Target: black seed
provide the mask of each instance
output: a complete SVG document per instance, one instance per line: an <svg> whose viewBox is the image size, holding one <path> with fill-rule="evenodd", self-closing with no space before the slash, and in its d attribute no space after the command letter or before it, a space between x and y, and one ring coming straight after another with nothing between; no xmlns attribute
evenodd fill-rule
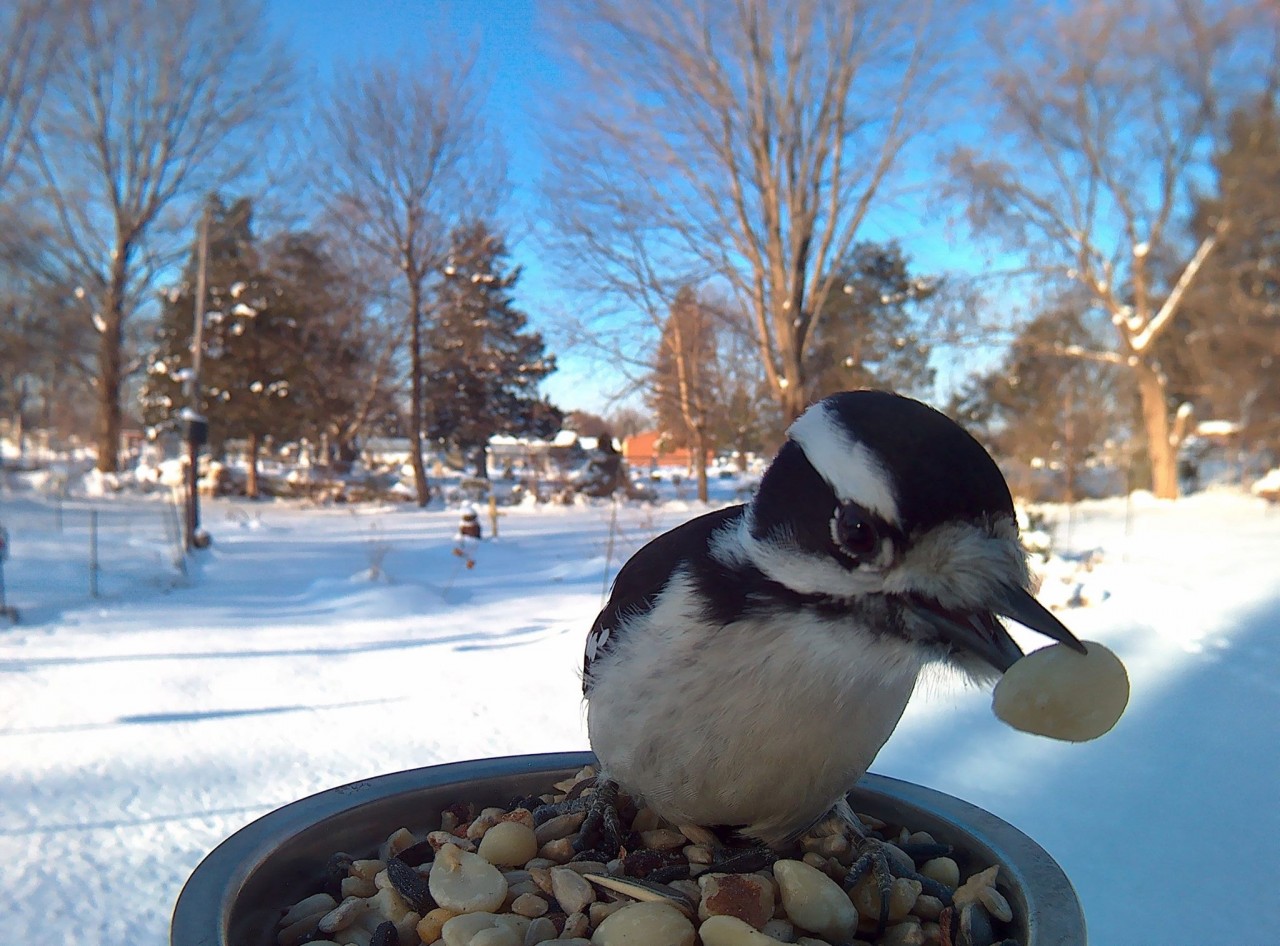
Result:
<svg viewBox="0 0 1280 946"><path fill-rule="evenodd" d="M457 820L459 824L469 823L475 816L473 807L470 803L460 802L447 807L444 811L452 814Z"/></svg>
<svg viewBox="0 0 1280 946"><path fill-rule="evenodd" d="M917 843L905 842L897 845L900 849L918 863L939 857L950 856L954 850L950 845L935 843Z"/></svg>
<svg viewBox="0 0 1280 946"><path fill-rule="evenodd" d="M713 871L729 873L750 873L766 869L777 860L777 855L771 850L759 845L743 848L725 855L718 855L711 866Z"/></svg>
<svg viewBox="0 0 1280 946"><path fill-rule="evenodd" d="M658 852L646 849L629 851L622 861L622 868L624 876L643 878L648 876L648 874L664 865Z"/></svg>
<svg viewBox="0 0 1280 946"><path fill-rule="evenodd" d="M953 889L931 878L917 873L911 878L921 883L923 893L941 900L944 906L950 906L953 901Z"/></svg>
<svg viewBox="0 0 1280 946"><path fill-rule="evenodd" d="M662 852L649 849L642 849L629 852L623 860L623 876L654 879L650 876L656 871L667 871L673 868L682 868L687 876L688 864L681 851Z"/></svg>
<svg viewBox="0 0 1280 946"><path fill-rule="evenodd" d="M396 891L416 913L424 914L435 906L429 891L428 882L412 867L396 856L387 861L388 878Z"/></svg>
<svg viewBox="0 0 1280 946"><path fill-rule="evenodd" d="M395 924L390 921L386 921L378 925L373 934L370 942L370 946L400 946L399 941L399 935Z"/></svg>
<svg viewBox="0 0 1280 946"><path fill-rule="evenodd" d="M690 875L690 866L685 863L655 869L648 874L647 880L657 883L669 883L674 880L683 879L688 879Z"/></svg>
<svg viewBox="0 0 1280 946"><path fill-rule="evenodd" d="M343 899L341 893L341 885L343 880L348 877L353 860L352 856L343 852L338 852L330 856L325 868L323 890L339 901Z"/></svg>
<svg viewBox="0 0 1280 946"><path fill-rule="evenodd" d="M591 862L608 862L614 856L607 851L599 849L589 849L574 854L570 859L570 863L586 861Z"/></svg>
<svg viewBox="0 0 1280 946"><path fill-rule="evenodd" d="M410 867L416 868L426 863L433 861L435 852L429 841L424 840L418 842L403 850L396 856Z"/></svg>

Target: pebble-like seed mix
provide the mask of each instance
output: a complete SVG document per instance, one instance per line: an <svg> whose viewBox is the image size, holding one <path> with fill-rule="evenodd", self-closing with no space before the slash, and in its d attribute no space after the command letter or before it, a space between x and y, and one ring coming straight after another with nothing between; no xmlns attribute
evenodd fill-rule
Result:
<svg viewBox="0 0 1280 946"><path fill-rule="evenodd" d="M505 808L487 808L477 813L464 802L443 811L440 824L400 828L378 846L378 857L359 859L338 851L329 859L326 889L282 910L276 937L278 946L504 946L740 946L1019 946L1004 933L1015 916L1008 900L998 888L998 868L969 869L962 854L946 854L929 834L859 816L880 840L893 873L885 919L877 880L869 873L846 889L843 883L859 853L843 836L805 838L791 855L750 874L716 872L717 841L705 828L667 825L650 810L621 799L620 812L627 842L620 856L606 863L575 855L573 839L584 819L582 812L557 815L536 826L531 809L590 792L595 773L589 766L543 795Z"/></svg>

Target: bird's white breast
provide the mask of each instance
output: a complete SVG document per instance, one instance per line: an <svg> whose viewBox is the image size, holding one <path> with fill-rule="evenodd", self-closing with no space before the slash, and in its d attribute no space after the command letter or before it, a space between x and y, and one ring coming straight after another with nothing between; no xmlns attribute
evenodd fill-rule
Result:
<svg viewBox="0 0 1280 946"><path fill-rule="evenodd" d="M725 626L703 626L686 577L675 577L652 612L633 618L610 650L592 663L588 718L591 741L606 773L676 824L745 825L742 833L778 844L819 820L865 771L901 716L922 664L906 642L880 639L848 620L804 611L792 618L754 618Z"/></svg>

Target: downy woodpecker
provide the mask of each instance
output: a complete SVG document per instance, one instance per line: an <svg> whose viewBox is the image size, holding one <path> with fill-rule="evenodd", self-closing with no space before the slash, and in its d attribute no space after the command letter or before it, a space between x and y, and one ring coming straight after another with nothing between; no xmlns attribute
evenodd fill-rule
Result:
<svg viewBox="0 0 1280 946"><path fill-rule="evenodd" d="M813 405L789 427L787 441L767 469L751 502L703 515L651 541L625 564L587 638L584 677L590 739L604 778L615 782L673 823L729 828L773 847L786 845L831 814L852 818L844 799L896 727L923 667L931 663L949 664L980 684L993 681L1023 654L997 619L1005 616L1083 652L1081 643L1032 596L1009 488L993 460L976 440L946 416L915 400L881 391L839 393Z"/></svg>

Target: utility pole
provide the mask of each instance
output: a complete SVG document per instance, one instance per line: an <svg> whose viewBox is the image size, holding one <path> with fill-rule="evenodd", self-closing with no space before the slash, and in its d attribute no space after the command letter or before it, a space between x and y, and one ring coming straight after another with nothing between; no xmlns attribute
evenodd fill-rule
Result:
<svg viewBox="0 0 1280 946"><path fill-rule="evenodd" d="M188 456L186 509L184 539L184 547L189 552L195 548L205 548L209 543L209 535L200 530L198 491L198 460L200 449L208 440L208 419L200 413L200 376L203 348L203 342L209 219L209 207L207 203L201 217L198 240L195 295L194 300L194 323L191 348L192 359L190 371L186 380L187 405L180 414L183 421Z"/></svg>

